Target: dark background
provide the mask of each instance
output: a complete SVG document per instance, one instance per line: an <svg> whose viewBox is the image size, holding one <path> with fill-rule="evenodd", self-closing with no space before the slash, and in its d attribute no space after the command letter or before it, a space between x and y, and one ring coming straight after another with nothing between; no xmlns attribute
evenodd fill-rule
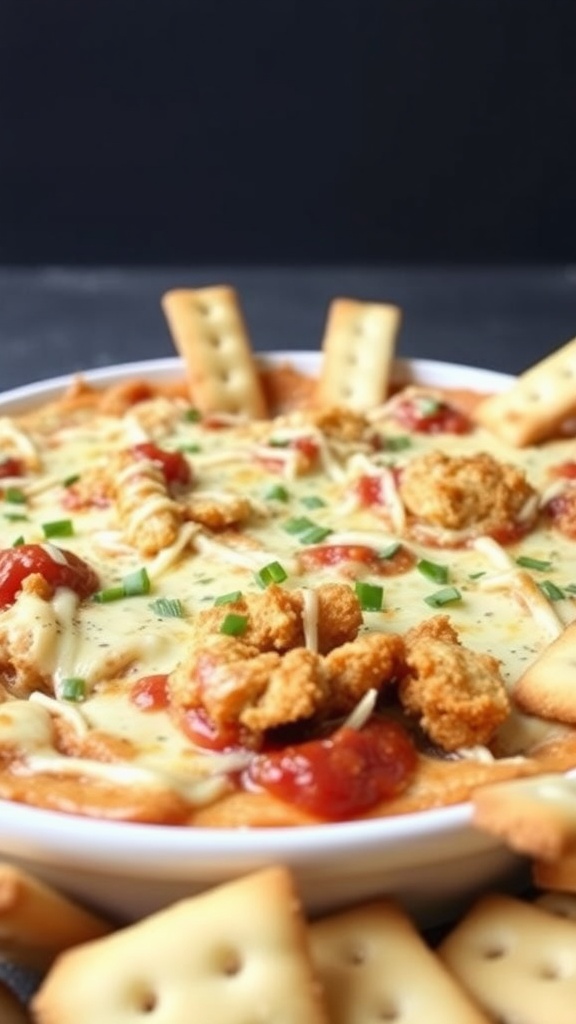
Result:
<svg viewBox="0 0 576 1024"><path fill-rule="evenodd" d="M576 257L576 144L576 2L570 0L159 0L5 0L0 7L0 262L7 263L369 263L569 262Z"/></svg>

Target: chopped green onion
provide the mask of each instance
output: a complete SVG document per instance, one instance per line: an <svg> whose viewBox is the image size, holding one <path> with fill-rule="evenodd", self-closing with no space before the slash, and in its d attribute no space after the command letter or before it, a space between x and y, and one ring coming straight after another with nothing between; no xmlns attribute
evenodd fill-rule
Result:
<svg viewBox="0 0 576 1024"><path fill-rule="evenodd" d="M176 598L172 598L160 597L150 604L151 609L160 617L168 617L182 618L184 614L182 602Z"/></svg>
<svg viewBox="0 0 576 1024"><path fill-rule="evenodd" d="M25 504L27 499L24 493L20 488L12 487L8 487L4 492L4 501L15 504Z"/></svg>
<svg viewBox="0 0 576 1024"><path fill-rule="evenodd" d="M329 536L333 531L332 529L316 525L300 534L300 543L306 545L314 545L319 544Z"/></svg>
<svg viewBox="0 0 576 1024"><path fill-rule="evenodd" d="M228 613L223 620L220 627L220 632L229 636L240 636L246 631L248 623L248 616L232 613Z"/></svg>
<svg viewBox="0 0 576 1024"><path fill-rule="evenodd" d="M124 588L121 584L119 585L103 589L94 593L93 596L93 600L99 603L109 603L123 598L126 596Z"/></svg>
<svg viewBox="0 0 576 1024"><path fill-rule="evenodd" d="M239 589L235 591L226 593L215 598L214 603L215 606L219 606L231 603L234 603L242 598L242 593Z"/></svg>
<svg viewBox="0 0 576 1024"><path fill-rule="evenodd" d="M432 607L437 608L449 604L455 603L461 601L461 595L459 590L453 586L447 586L424 598L425 602Z"/></svg>
<svg viewBox="0 0 576 1024"><path fill-rule="evenodd" d="M281 583L287 579L287 574L280 562L274 561L266 565L255 574L255 578L257 582L261 587L265 588L274 583Z"/></svg>
<svg viewBox="0 0 576 1024"><path fill-rule="evenodd" d="M563 589L567 592L571 594L576 594L576 584L573 583L568 585Z"/></svg>
<svg viewBox="0 0 576 1024"><path fill-rule="evenodd" d="M11 513L5 513L3 517L6 520L10 522L14 522L29 521L29 517L25 514Z"/></svg>
<svg viewBox="0 0 576 1024"><path fill-rule="evenodd" d="M564 600L565 596L564 591L551 581L549 580L545 580L538 584L540 590L549 600L554 601Z"/></svg>
<svg viewBox="0 0 576 1024"><path fill-rule="evenodd" d="M382 610L384 591L382 586L361 581L356 581L354 589L363 611L376 612Z"/></svg>
<svg viewBox="0 0 576 1024"><path fill-rule="evenodd" d="M75 473L63 479L62 483L64 487L70 487L80 479L80 473Z"/></svg>
<svg viewBox="0 0 576 1024"><path fill-rule="evenodd" d="M150 589L150 580L146 570L144 567L123 578L120 584L97 592L93 595L93 600L102 603L107 603L127 597L140 596L149 593Z"/></svg>
<svg viewBox="0 0 576 1024"><path fill-rule="evenodd" d="M83 678L77 677L69 677L61 680L60 689L60 695L62 699L77 702L83 701L86 697L86 682Z"/></svg>
<svg viewBox="0 0 576 1024"><path fill-rule="evenodd" d="M398 552L401 547L401 542L397 541L390 543L387 547L378 550L378 556L380 559L387 560L392 558Z"/></svg>
<svg viewBox="0 0 576 1024"><path fill-rule="evenodd" d="M200 445L196 443L183 443L178 446L177 450L183 453L188 453L192 454L200 452L202 450Z"/></svg>
<svg viewBox="0 0 576 1024"><path fill-rule="evenodd" d="M320 496L316 495L308 495L304 496L300 499L302 504L306 507L311 509L325 507L327 503Z"/></svg>
<svg viewBox="0 0 576 1024"><path fill-rule="evenodd" d="M264 497L269 500L274 500L283 502L287 502L289 499L289 492L282 484L275 484L266 491Z"/></svg>
<svg viewBox="0 0 576 1024"><path fill-rule="evenodd" d="M123 578L122 583L124 590L126 596L137 596L149 593L150 589L150 581L146 570L144 567Z"/></svg>
<svg viewBox="0 0 576 1024"><path fill-rule="evenodd" d="M316 525L313 521L306 517L297 517L286 520L283 526L283 528L287 533L296 535L304 532L316 526Z"/></svg>
<svg viewBox="0 0 576 1024"><path fill-rule="evenodd" d="M442 402L432 396L424 395L418 397L416 400L418 410L423 417L432 416L439 412L442 407Z"/></svg>
<svg viewBox="0 0 576 1024"><path fill-rule="evenodd" d="M404 450L412 446L412 439L406 435L398 435L394 436L389 436L384 438L384 450L389 451L396 452Z"/></svg>
<svg viewBox="0 0 576 1024"><path fill-rule="evenodd" d="M72 520L68 519L56 520L42 524L42 528L45 538L65 537L74 535L74 526Z"/></svg>
<svg viewBox="0 0 576 1024"><path fill-rule="evenodd" d="M200 421L202 417L200 410L194 407L191 407L186 410L184 414L184 418L187 422L196 423Z"/></svg>
<svg viewBox="0 0 576 1024"><path fill-rule="evenodd" d="M541 560L526 556L521 556L516 559L516 564L522 567L539 571L549 571L552 567L552 562L548 560Z"/></svg>
<svg viewBox="0 0 576 1024"><path fill-rule="evenodd" d="M280 438L270 438L268 441L268 445L272 447L285 448L289 446L289 440Z"/></svg>
<svg viewBox="0 0 576 1024"><path fill-rule="evenodd" d="M13 542L12 546L15 547L23 545L25 542L24 538L21 534L20 536L16 538Z"/></svg>
<svg viewBox="0 0 576 1024"><path fill-rule="evenodd" d="M426 559L421 559L416 563L416 567L424 577L432 581L438 583L447 583L449 576L449 571L447 566L432 562Z"/></svg>
<svg viewBox="0 0 576 1024"><path fill-rule="evenodd" d="M468 578L472 580L475 580L480 578L486 575L486 571L485 570L481 570L473 573L468 574Z"/></svg>

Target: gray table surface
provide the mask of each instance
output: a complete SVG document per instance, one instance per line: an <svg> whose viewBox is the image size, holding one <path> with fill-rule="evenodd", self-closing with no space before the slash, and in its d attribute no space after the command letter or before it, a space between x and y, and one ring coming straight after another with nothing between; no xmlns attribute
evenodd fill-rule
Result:
<svg viewBox="0 0 576 1024"><path fill-rule="evenodd" d="M316 349L320 342L328 304L336 295L400 304L404 313L398 355L479 365L508 372L518 372L576 334L576 266L479 268L335 267L186 267L130 268L104 267L79 268L52 266L29 268L0 268L0 391L55 375L127 361L174 354L160 306L161 293L173 287L228 283L236 288L241 298L255 349Z"/></svg>
<svg viewBox="0 0 576 1024"><path fill-rule="evenodd" d="M336 295L400 304L404 317L398 352L402 356L435 359L483 366L515 374L576 335L576 266L480 268L304 267L244 267L80 268L49 266L34 268L0 268L0 391L45 378L125 361L168 356L175 352L159 305L162 293L173 287L228 283L238 289L255 349L318 349L328 305ZM38 980L29 973L0 963L0 977L6 977L20 996L27 997Z"/></svg>

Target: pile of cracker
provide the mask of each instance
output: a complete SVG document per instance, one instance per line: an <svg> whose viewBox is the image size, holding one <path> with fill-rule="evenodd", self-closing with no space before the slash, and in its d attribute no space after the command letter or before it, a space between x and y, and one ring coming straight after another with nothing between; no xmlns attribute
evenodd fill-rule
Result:
<svg viewBox="0 0 576 1024"><path fill-rule="evenodd" d="M306 918L291 870L281 864L265 867L173 904L131 925L116 927L23 870L0 863L0 955L43 970L43 979L28 1008L21 1005L7 986L0 989L1 1024L204 1024L417 1024L572 1024L576 1019L576 894L576 874L571 892L545 892L530 901L499 893L480 897L435 947L420 933L406 910L391 898L377 899L312 920Z"/></svg>

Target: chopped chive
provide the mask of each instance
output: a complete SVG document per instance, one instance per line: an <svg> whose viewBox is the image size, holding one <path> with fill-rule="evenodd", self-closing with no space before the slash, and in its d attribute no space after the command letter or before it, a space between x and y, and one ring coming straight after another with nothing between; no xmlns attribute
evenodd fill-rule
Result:
<svg viewBox="0 0 576 1024"><path fill-rule="evenodd" d="M196 443L185 443L178 445L177 450L183 453L188 453L192 454L200 452L202 450L200 445Z"/></svg>
<svg viewBox="0 0 576 1024"><path fill-rule="evenodd" d="M150 608L159 616L168 618L172 617L179 618L183 618L184 611L182 603L179 599L175 598L160 597L150 604Z"/></svg>
<svg viewBox="0 0 576 1024"><path fill-rule="evenodd" d="M361 581L357 581L354 588L362 609L364 611L376 612L382 610L384 591L382 586Z"/></svg>
<svg viewBox="0 0 576 1024"><path fill-rule="evenodd" d="M285 521L283 528L288 534L300 534L316 526L316 525L313 521L306 517L295 517Z"/></svg>
<svg viewBox="0 0 576 1024"><path fill-rule="evenodd" d="M66 477L62 482L64 487L69 487L76 483L80 479L80 475L78 472Z"/></svg>
<svg viewBox="0 0 576 1024"><path fill-rule="evenodd" d="M146 569L143 567L130 574L123 578L122 583L125 596L139 596L149 593L150 589L150 581Z"/></svg>
<svg viewBox="0 0 576 1024"><path fill-rule="evenodd" d="M564 600L565 596L564 591L551 581L549 580L545 580L538 584L540 590L549 600L554 601Z"/></svg>
<svg viewBox="0 0 576 1024"><path fill-rule="evenodd" d="M282 484L275 484L266 491L264 497L269 500L274 500L283 502L287 502L289 499L289 492Z"/></svg>
<svg viewBox="0 0 576 1024"><path fill-rule="evenodd" d="M300 499L302 504L306 507L310 509L325 507L327 503L320 496L314 495L308 495L304 496Z"/></svg>
<svg viewBox="0 0 576 1024"><path fill-rule="evenodd" d="M300 534L300 543L306 545L315 545L320 543L328 537L333 532L332 529L315 525Z"/></svg>
<svg viewBox="0 0 576 1024"><path fill-rule="evenodd" d="M541 560L526 556L521 556L516 559L516 564L522 567L539 571L549 571L552 567L552 562L548 560Z"/></svg>
<svg viewBox="0 0 576 1024"><path fill-rule="evenodd" d="M150 589L150 580L145 568L141 568L123 578L120 584L98 591L93 595L93 599L99 603L107 603L127 597L140 596L149 593Z"/></svg>
<svg viewBox="0 0 576 1024"><path fill-rule="evenodd" d="M93 594L93 600L99 603L109 603L123 598L126 596L123 585L112 586L114 587L105 588Z"/></svg>
<svg viewBox="0 0 576 1024"><path fill-rule="evenodd" d="M378 556L380 559L387 560L393 557L398 552L401 547L401 542L397 541L390 543L387 547L378 550Z"/></svg>
<svg viewBox="0 0 576 1024"><path fill-rule="evenodd" d="M234 603L242 598L242 593L239 589L235 591L229 592L221 595L215 598L214 603L215 606L219 606L231 603Z"/></svg>
<svg viewBox="0 0 576 1024"><path fill-rule="evenodd" d="M287 579L287 574L280 562L274 561L266 565L255 574L256 581L261 587L265 588L274 583L281 583Z"/></svg>
<svg viewBox="0 0 576 1024"><path fill-rule="evenodd" d="M384 442L384 449L387 451L397 452L402 451L412 446L412 439L406 435L398 435L394 436L385 437Z"/></svg>
<svg viewBox="0 0 576 1024"><path fill-rule="evenodd" d="M430 606L435 608L450 604L459 602L461 599L460 591L454 586L447 586L424 598L425 602Z"/></svg>
<svg viewBox="0 0 576 1024"><path fill-rule="evenodd" d="M194 407L191 407L186 410L184 414L184 418L187 422L196 423L200 421L202 417L200 410Z"/></svg>
<svg viewBox="0 0 576 1024"><path fill-rule="evenodd" d="M83 678L77 677L63 678L60 685L60 697L65 700L80 702L86 698L86 682Z"/></svg>
<svg viewBox="0 0 576 1024"><path fill-rule="evenodd" d="M223 620L220 627L220 632L229 636L240 636L246 631L248 623L248 616L232 613L228 613Z"/></svg>
<svg viewBox="0 0 576 1024"><path fill-rule="evenodd" d="M432 396L428 396L424 395L419 397L417 400L418 409L422 416L431 416L437 414L442 407L442 402Z"/></svg>
<svg viewBox="0 0 576 1024"><path fill-rule="evenodd" d="M26 497L24 493L20 488L12 487L8 487L4 492L4 501L15 504L26 504Z"/></svg>
<svg viewBox="0 0 576 1024"><path fill-rule="evenodd" d="M432 581L438 583L447 583L449 576L449 572L448 567L425 559L421 559L416 563L416 567L424 577Z"/></svg>
<svg viewBox="0 0 576 1024"><path fill-rule="evenodd" d="M42 524L42 528L45 538L65 537L74 535L74 526L72 520L68 519L56 520Z"/></svg>

